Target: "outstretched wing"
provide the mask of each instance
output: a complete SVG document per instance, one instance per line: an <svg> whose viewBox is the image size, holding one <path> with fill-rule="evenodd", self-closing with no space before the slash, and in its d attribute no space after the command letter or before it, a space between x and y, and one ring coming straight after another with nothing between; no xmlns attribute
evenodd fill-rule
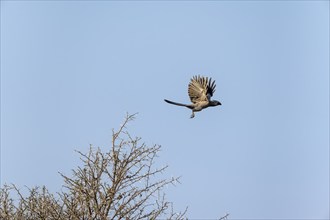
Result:
<svg viewBox="0 0 330 220"><path fill-rule="evenodd" d="M216 87L215 81L212 81L212 78L208 79L208 77L194 76L189 84L188 88L188 92L190 99L192 103L197 103L203 101L210 101L210 99L213 95L215 91L215 87Z"/></svg>

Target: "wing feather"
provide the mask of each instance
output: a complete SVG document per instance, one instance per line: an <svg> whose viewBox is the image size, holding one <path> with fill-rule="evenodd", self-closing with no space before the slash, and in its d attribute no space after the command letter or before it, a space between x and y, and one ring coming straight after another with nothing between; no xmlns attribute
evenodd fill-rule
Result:
<svg viewBox="0 0 330 220"><path fill-rule="evenodd" d="M190 99L192 103L197 103L203 101L209 101L211 97L214 94L216 85L214 80L213 82L211 77L209 80L208 77L202 77L198 75L199 76L193 76L188 86L188 92Z"/></svg>

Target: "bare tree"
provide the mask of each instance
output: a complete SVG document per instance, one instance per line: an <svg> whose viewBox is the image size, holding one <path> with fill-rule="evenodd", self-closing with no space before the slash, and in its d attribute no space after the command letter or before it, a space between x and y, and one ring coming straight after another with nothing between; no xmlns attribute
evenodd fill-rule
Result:
<svg viewBox="0 0 330 220"><path fill-rule="evenodd" d="M164 179L161 174L166 170L167 166L159 168L154 168L154 163L161 148L160 144L149 147L144 143L141 143L141 138L131 136L126 129L126 125L134 119L135 115L127 115L123 123L120 127L118 131L113 131L112 138L112 143L111 148L104 152L99 148L90 147L88 153L77 151L83 164L72 171L72 175L70 176L60 173L64 180L63 190L55 195L51 194L45 187L35 187L29 190L29 194L27 197L23 196L20 190L14 185L2 187L0 193L0 218L3 219L157 219L161 218L174 219L184 219L187 209L182 212L175 213L171 202L167 201L163 190L165 186L178 183L178 178ZM11 191L17 192L19 202L15 202L10 196Z"/></svg>

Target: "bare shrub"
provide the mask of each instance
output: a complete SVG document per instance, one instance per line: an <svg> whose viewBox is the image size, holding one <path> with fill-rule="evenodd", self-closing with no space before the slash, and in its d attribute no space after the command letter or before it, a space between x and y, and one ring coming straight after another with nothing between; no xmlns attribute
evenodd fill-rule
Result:
<svg viewBox="0 0 330 220"><path fill-rule="evenodd" d="M167 179L162 177L162 173L166 170L167 166L159 168L154 168L154 163L161 148L160 144L149 147L144 143L141 143L141 138L131 136L126 129L126 125L134 119L135 115L127 115L123 123L120 127L118 131L113 131L112 138L112 144L109 150L104 152L99 148L90 147L88 153L77 151L83 164L72 170L72 175L70 176L60 173L64 180L63 190L54 195L47 190L46 187L35 187L29 190L29 196L23 196L20 190L14 185L4 185L0 191L0 218L3 219L157 219L161 218L174 219L184 219L187 209L182 212L176 213L173 210L172 203L166 200L165 194L163 190L165 186L178 184L178 178ZM9 195L13 190L18 196L19 200L15 202Z"/></svg>

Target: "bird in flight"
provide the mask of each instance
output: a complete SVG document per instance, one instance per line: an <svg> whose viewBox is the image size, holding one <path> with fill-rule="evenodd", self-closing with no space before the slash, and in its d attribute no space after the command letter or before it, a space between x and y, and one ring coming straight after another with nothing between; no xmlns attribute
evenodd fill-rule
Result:
<svg viewBox="0 0 330 220"><path fill-rule="evenodd" d="M190 118L194 118L195 114L194 113L202 110L208 107L212 107L217 106L222 104L219 101L215 100L210 100L213 95L215 91L216 84L214 79L212 82L212 78L205 77L201 76L197 75L199 76L194 76L191 80L188 86L188 93L192 104L184 104L171 101L164 99L164 101L170 104L187 107L188 108L192 110L192 114Z"/></svg>

